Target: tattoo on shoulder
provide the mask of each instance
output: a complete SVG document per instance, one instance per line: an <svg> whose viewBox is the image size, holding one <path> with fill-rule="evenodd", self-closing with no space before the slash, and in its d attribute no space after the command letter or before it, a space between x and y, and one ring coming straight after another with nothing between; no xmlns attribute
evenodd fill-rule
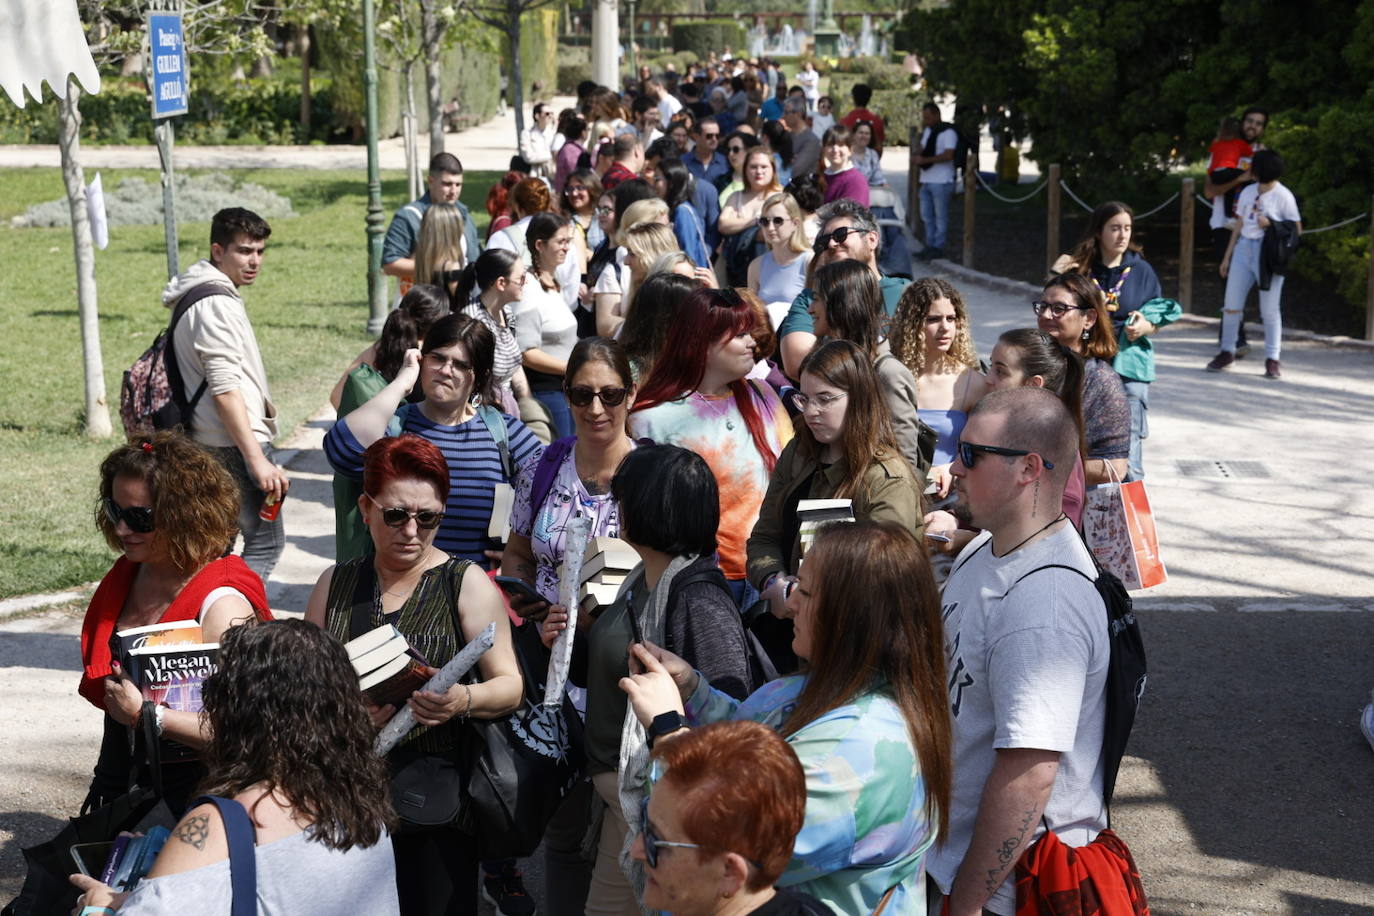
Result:
<svg viewBox="0 0 1374 916"><path fill-rule="evenodd" d="M207 815L196 815L187 819L176 828L174 836L183 842L189 844L199 851L204 851L208 838L208 827L209 819Z"/></svg>

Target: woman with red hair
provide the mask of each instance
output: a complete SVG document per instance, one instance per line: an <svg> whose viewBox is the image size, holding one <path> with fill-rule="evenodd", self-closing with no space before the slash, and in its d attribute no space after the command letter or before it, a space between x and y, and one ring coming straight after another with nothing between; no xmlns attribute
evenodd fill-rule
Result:
<svg viewBox="0 0 1374 916"><path fill-rule="evenodd" d="M720 561L735 599L744 608L757 597L746 581L746 542L753 527L776 460L792 436L792 426L780 399L769 385L746 378L759 360L756 337L766 311L749 290L703 288L688 294L672 323L662 354L642 388L630 420L632 436L685 447L703 456L716 478L720 493L721 515L718 534Z"/></svg>
<svg viewBox="0 0 1374 916"><path fill-rule="evenodd" d="M493 185L489 190L485 204L485 208L491 218L486 238L488 244L494 235L512 224L515 220L511 213L509 195L512 188L523 179L527 177L524 173L512 170L507 172L498 183Z"/></svg>
<svg viewBox="0 0 1374 916"><path fill-rule="evenodd" d="M377 439L363 454L363 495L357 500L374 547L374 552L327 569L319 578L308 602L305 618L345 642L390 622L429 664L440 668L490 623L496 626L495 644L478 659L479 681L457 684L442 694L417 689L406 701L418 723L388 756L392 769L425 756L449 760L457 751L466 718L500 719L517 708L524 692L513 649L510 628L500 593L479 566L467 559L454 558L433 545L448 502L451 475L442 451L433 443L412 433ZM398 808L402 826L392 838L402 915L476 911L478 847L474 839L454 825L422 826L407 822L404 806ZM397 706L367 706L374 725L381 728L397 711Z"/></svg>

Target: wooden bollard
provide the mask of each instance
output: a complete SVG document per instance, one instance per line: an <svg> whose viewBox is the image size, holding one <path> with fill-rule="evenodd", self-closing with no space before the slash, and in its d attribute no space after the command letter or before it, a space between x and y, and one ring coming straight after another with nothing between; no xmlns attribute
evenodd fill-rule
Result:
<svg viewBox="0 0 1374 916"><path fill-rule="evenodd" d="M976 149L970 149L965 163L963 239L962 265L968 268L974 268L974 232L975 224L978 156Z"/></svg>
<svg viewBox="0 0 1374 916"><path fill-rule="evenodd" d="M1059 164L1051 164L1048 168L1046 189L1047 193L1047 221L1046 266L1047 273L1060 254L1061 186L1061 169Z"/></svg>
<svg viewBox="0 0 1374 916"><path fill-rule="evenodd" d="M1191 311L1195 246L1195 178L1184 178L1182 182L1180 212L1180 240L1178 280L1179 284L1178 299L1185 313Z"/></svg>
<svg viewBox="0 0 1374 916"><path fill-rule="evenodd" d="M1366 323L1365 340L1374 340L1374 200L1372 200L1370 213L1371 219L1370 252L1369 274L1366 304Z"/></svg>

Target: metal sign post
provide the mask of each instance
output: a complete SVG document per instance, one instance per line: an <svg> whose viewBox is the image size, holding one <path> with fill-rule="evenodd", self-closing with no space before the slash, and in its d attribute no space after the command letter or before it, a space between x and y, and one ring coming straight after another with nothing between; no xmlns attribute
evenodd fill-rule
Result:
<svg viewBox="0 0 1374 916"><path fill-rule="evenodd" d="M148 17L149 59L151 64L150 83L152 99L152 118L156 121L155 134L160 158L168 273L169 279L178 275L178 237L175 214L174 173L172 154L174 139L173 116L186 114L189 106L189 69L185 46L182 13L175 11L149 9Z"/></svg>

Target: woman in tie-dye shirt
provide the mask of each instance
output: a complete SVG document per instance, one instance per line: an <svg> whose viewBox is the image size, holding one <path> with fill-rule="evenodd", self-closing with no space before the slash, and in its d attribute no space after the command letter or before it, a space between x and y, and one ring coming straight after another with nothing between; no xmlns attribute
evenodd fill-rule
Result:
<svg viewBox="0 0 1374 916"><path fill-rule="evenodd" d="M909 529L892 522L861 521L823 526L800 568L800 580L786 603L795 628L794 650L809 663L806 673L773 680L741 702L715 690L680 658L656 646L632 646L640 672L621 682L646 729L664 712L685 712L688 725L747 718L777 728L797 753L805 773L807 796L804 824L796 839L792 859L777 885L811 893L838 914L868 916L890 891L885 913L925 914L925 855L947 825L951 778L951 735L939 597L923 546Z"/></svg>
<svg viewBox="0 0 1374 916"><path fill-rule="evenodd" d="M737 603L747 607L746 546L779 454L792 437L792 424L777 393L765 382L746 379L760 357L756 340L767 318L762 305L748 290L702 288L689 294L674 317L663 351L643 386L630 419L631 436L690 449L703 457L716 478L720 493L719 559Z"/></svg>

